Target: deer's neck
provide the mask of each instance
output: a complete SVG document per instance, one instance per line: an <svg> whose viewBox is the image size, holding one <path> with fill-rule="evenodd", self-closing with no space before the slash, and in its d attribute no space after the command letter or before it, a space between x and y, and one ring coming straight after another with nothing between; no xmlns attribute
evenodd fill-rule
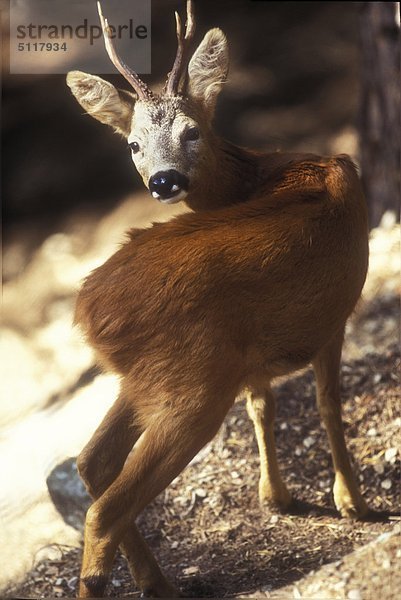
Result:
<svg viewBox="0 0 401 600"><path fill-rule="evenodd" d="M260 170L258 154L235 145L219 138L214 138L210 145L211 155L208 159L208 167L198 182L194 184L187 198L187 205L195 211L218 208L246 201L252 196L260 183Z"/></svg>

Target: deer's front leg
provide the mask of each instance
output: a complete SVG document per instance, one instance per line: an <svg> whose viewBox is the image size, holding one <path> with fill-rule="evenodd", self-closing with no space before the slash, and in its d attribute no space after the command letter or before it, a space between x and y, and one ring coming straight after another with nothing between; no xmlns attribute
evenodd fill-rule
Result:
<svg viewBox="0 0 401 600"><path fill-rule="evenodd" d="M87 597L101 594L110 571L116 550L129 529L133 568L140 573L138 583L146 594L155 597L171 597L177 595L172 587L167 588L155 576L148 584L142 579L150 561L143 556L144 542L137 538L138 545L135 547L136 534L132 537L132 529L134 520L142 509L175 478L202 447L214 436L224 417L226 410L219 416L208 408L201 412L200 403L196 405L197 415L188 406L176 412L170 409L164 409L160 415L156 417L141 436L119 475L88 511L85 531L84 550L81 578L81 596ZM217 405L220 399L214 399Z"/></svg>
<svg viewBox="0 0 401 600"><path fill-rule="evenodd" d="M274 508L281 510L285 510L291 504L291 496L281 478L278 465L276 451L274 433L275 405L275 399L273 394L269 388L262 390L257 390L249 389L247 396L247 411L254 424L255 432L259 450L261 471L259 483L259 496L261 503L265 503Z"/></svg>
<svg viewBox="0 0 401 600"><path fill-rule="evenodd" d="M94 500L98 499L117 477L121 471L128 455L140 435L141 431L136 424L134 413L123 393L111 408L91 439L78 458L77 463L80 474ZM168 596L173 597L179 594L163 575L151 551L135 526L131 521L122 542L122 550L128 561L133 576L138 587L142 590L154 589L159 596ZM108 579L103 575L94 575L88 579L81 578L80 584L79 597L102 597Z"/></svg>
<svg viewBox="0 0 401 600"><path fill-rule="evenodd" d="M313 362L317 385L317 399L319 410L327 431L332 454L335 476L333 492L335 504L342 516L354 518L361 518L367 514L368 508L359 490L350 462L346 446L341 415L341 405L339 375L340 360L343 341L343 329L331 341L328 345L323 348Z"/></svg>
<svg viewBox="0 0 401 600"><path fill-rule="evenodd" d="M115 534L118 540L122 536L121 548L128 562L130 570L138 587L143 593L145 597L152 597L175 598L180 596L179 592L165 577L151 551L135 525L134 518L128 519L128 523L122 532L117 530ZM98 569L91 576L85 575L84 563L81 572L79 598L103 597L105 588L108 580L108 575L112 565L116 549L111 535L111 546L108 553L101 553L98 559ZM88 548L90 544L89 537L85 535L85 547ZM86 531L92 527L87 516Z"/></svg>

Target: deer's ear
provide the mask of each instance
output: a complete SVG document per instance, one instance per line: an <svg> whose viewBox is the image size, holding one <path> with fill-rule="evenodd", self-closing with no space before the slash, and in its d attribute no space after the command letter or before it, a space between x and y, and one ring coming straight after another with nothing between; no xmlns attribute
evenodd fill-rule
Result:
<svg viewBox="0 0 401 600"><path fill-rule="evenodd" d="M131 127L131 123L135 99L133 95L124 91L118 90L110 83L97 76L92 75L79 71L72 71L67 74L67 83L76 99L86 112L101 122L111 126L119 133L125 136L129 135Z"/></svg>
<svg viewBox="0 0 401 600"><path fill-rule="evenodd" d="M197 49L191 59L188 67L189 83L189 95L194 98L202 101L210 114L213 114L217 97L223 84L227 78L229 62L227 40L223 32L219 28L215 28L208 31Z"/></svg>

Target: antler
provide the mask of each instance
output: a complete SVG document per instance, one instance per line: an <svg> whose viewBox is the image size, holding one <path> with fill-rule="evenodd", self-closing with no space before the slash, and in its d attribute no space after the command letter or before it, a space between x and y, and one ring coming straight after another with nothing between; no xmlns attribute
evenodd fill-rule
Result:
<svg viewBox="0 0 401 600"><path fill-rule="evenodd" d="M146 84L140 79L138 75L127 66L118 55L115 49L110 33L109 25L107 20L103 15L100 2L97 2L98 11L101 23L107 53L111 61L117 69L130 84L137 94L139 99L146 100L150 100L154 98L154 94Z"/></svg>
<svg viewBox="0 0 401 600"><path fill-rule="evenodd" d="M165 90L166 95L175 95L178 91L181 78L186 69L189 56L189 51L195 30L195 24L193 6L192 0L187 0L187 16L185 36L183 34L181 20L177 12L175 12L178 46L176 56L173 67L168 77Z"/></svg>

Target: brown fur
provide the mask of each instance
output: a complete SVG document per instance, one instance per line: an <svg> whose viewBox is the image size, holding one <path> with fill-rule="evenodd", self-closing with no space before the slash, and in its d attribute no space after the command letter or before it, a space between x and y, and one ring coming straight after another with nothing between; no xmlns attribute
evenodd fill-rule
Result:
<svg viewBox="0 0 401 600"><path fill-rule="evenodd" d="M275 401L270 388L271 379L312 363L316 374L318 406L329 437L335 473L334 501L342 515L359 518L368 512L353 475L344 439L339 388L339 368L345 323L360 295L366 275L368 256L367 218L364 199L354 165L346 155L328 158L305 154L257 153L218 139L211 126L214 105L228 68L227 40L219 29L208 32L188 66L188 95L165 96L138 101L98 77L72 71L66 80L82 106L94 117L126 135L129 142L140 145L132 157L146 185L152 175L161 170L176 169L190 181L185 201L195 211L143 230L130 230L128 240L113 256L87 278L77 298L76 319L103 364L121 377L120 396L78 458L78 468L94 500L86 519L84 552L79 593L81 597L102 596L118 544L122 546L139 589L155 597L175 597L178 593L165 577L134 523L139 512L177 476L199 450L215 435L236 396L246 388L248 413L254 423L260 458L259 500L283 511L291 502L291 496L281 478L277 462L274 435ZM196 125L199 133L196 139L185 143L185 130Z"/></svg>
<svg viewBox="0 0 401 600"><path fill-rule="evenodd" d="M205 351L208 355L217 344L216 336L231 340L230 353L241 348L241 376L246 383L254 370L260 367L262 377L281 374L309 361L350 314L360 294L366 271L367 258L366 225L363 218L363 201L351 161L342 158L292 164L265 184L260 197L230 208L196 214L183 215L165 224L159 224L143 231L133 230L128 242L102 266L95 270L85 282L78 299L76 320L88 334L88 339L104 361L119 374L127 376L134 370L150 363L158 370L167 360L169 376L176 370L180 379L187 351L195 345L197 361ZM200 344L198 325L201 320L205 349ZM260 365L255 365L254 356L260 356ZM249 365L246 356L253 356Z"/></svg>
<svg viewBox="0 0 401 600"><path fill-rule="evenodd" d="M343 326L360 295L367 269L367 229L364 202L354 166L346 156L331 158L289 159L261 183L260 192L244 203L212 211L186 214L144 230L132 230L122 248L87 278L78 297L76 318L103 363L123 377L121 398L132 435L125 441L125 425L109 416L79 461L83 473L88 463L107 454L105 462L96 465L98 471L110 472L110 445L113 449L111 475L92 509L99 521L90 536L90 576L102 575L110 560L99 555L99 539L112 528L104 543L110 546L109 535L119 543L127 523L169 483L218 429L234 398L247 385L252 391L248 405L263 453L263 423L264 403L259 390L268 390L271 379L317 360L339 335L341 348ZM276 471L268 485L275 493L261 493L261 497L279 505L291 500ZM155 566L157 587L153 578L144 580L142 572L136 574L138 585L171 596L169 585ZM344 513L362 515L366 508L352 480L345 484L353 496L350 506L338 506ZM126 455L142 433L130 462L123 466ZM270 449L270 470L275 471L275 449ZM94 569L93 556L102 565L98 574ZM329 362L336 379L336 359ZM121 436L121 456L115 438ZM272 445L271 435L264 453ZM86 474L88 481L99 476ZM138 562L138 552L134 554L133 563ZM330 413L326 425L334 420ZM85 581L80 593L85 595Z"/></svg>

